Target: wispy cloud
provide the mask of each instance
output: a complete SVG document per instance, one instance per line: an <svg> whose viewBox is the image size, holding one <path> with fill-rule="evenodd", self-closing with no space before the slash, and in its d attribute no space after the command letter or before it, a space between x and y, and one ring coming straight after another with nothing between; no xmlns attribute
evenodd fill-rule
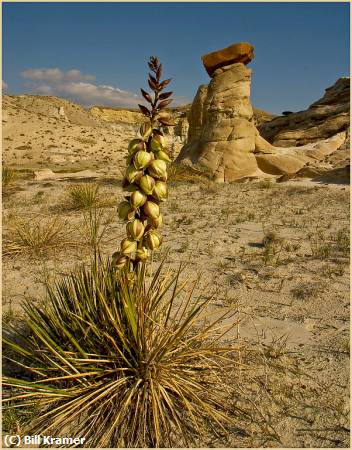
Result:
<svg viewBox="0 0 352 450"><path fill-rule="evenodd" d="M21 73L22 77L27 81L27 86L32 92L44 95L59 96L64 97L81 104L85 106L97 105L123 107L137 107L138 103L144 103L144 99L140 96L132 92L121 90L120 88L108 85L102 85L94 83L96 76L84 74L77 69L73 69L65 72L57 68L33 68L25 70ZM184 97L175 98L174 106L189 102Z"/></svg>
<svg viewBox="0 0 352 450"><path fill-rule="evenodd" d="M59 68L41 68L37 69L28 69L22 72L22 76L27 79L57 83L58 82L79 82L94 81L96 76L82 74L79 70L75 69L70 70L66 72L61 71Z"/></svg>
<svg viewBox="0 0 352 450"><path fill-rule="evenodd" d="M2 81L2 90L6 90L8 88L8 84L3 80Z"/></svg>

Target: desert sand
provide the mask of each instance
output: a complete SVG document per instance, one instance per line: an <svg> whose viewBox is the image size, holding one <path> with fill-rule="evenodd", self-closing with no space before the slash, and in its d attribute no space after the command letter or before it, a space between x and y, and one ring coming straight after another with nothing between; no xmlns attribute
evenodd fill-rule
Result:
<svg viewBox="0 0 352 450"><path fill-rule="evenodd" d="M262 362L253 364L250 377L243 385L243 403L246 396L254 399L258 409L251 408L252 416L243 421L248 433L243 436L234 429L227 437L219 435L215 442L206 436L199 436L199 447L349 447L349 186L342 178L314 180L299 178L278 184L276 176L248 179L241 183L217 184L201 175L174 166L171 170L169 199L162 207L165 222L161 230L164 237L162 251L154 253L154 262L160 261L168 251L168 265L175 270L181 262L187 263L184 276L191 279L199 272L206 292L214 292L213 309L236 308L240 322L232 339L240 339L254 346L262 356ZM23 301L38 302L45 301L45 282L67 274L76 266L89 260L92 248L91 222L98 228L96 244L104 256L112 256L125 234L125 224L117 218L116 207L124 195L120 185L124 168L127 142L136 134L136 124L108 121L82 113L65 117L55 116L58 106L46 113L23 105L24 100L7 97L3 122L3 165L12 170L13 178L3 189L3 321L21 321ZM69 193L73 185L93 184L98 191L95 206L90 209L75 208ZM53 231L54 237L47 247L36 252L23 244L23 235L36 228ZM179 145L185 137L172 135L169 142ZM41 177L43 170L50 170L60 175ZM81 179L69 176L84 171Z"/></svg>

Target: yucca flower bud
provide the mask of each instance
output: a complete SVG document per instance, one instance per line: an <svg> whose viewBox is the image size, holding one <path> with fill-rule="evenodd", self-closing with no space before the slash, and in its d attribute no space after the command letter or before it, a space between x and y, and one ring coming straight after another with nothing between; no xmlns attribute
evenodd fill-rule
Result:
<svg viewBox="0 0 352 450"><path fill-rule="evenodd" d="M145 203L147 199L147 195L143 192L139 190L137 190L133 192L130 197L130 205L134 208L132 209L136 209L145 204Z"/></svg>
<svg viewBox="0 0 352 450"><path fill-rule="evenodd" d="M166 200L168 195L167 185L165 182L161 181L157 181L156 180L155 185L152 196L153 195L158 201L162 201L161 202Z"/></svg>
<svg viewBox="0 0 352 450"><path fill-rule="evenodd" d="M163 149L162 145L159 140L158 140L154 137L153 137L150 142L151 148L154 152L157 152Z"/></svg>
<svg viewBox="0 0 352 450"><path fill-rule="evenodd" d="M124 255L129 255L137 250L137 242L129 239L127 238L126 238L122 240L121 245L121 253Z"/></svg>
<svg viewBox="0 0 352 450"><path fill-rule="evenodd" d="M112 260L115 266L119 269L121 269L126 265L129 260L129 259L127 256L123 255L119 252L115 252L112 256Z"/></svg>
<svg viewBox="0 0 352 450"><path fill-rule="evenodd" d="M129 192L133 192L139 189L139 187L137 185L128 183L128 186L124 187L123 190Z"/></svg>
<svg viewBox="0 0 352 450"><path fill-rule="evenodd" d="M155 182L154 178L149 175L143 175L139 181L139 185L142 190L148 195L151 195L153 192L155 186Z"/></svg>
<svg viewBox="0 0 352 450"><path fill-rule="evenodd" d="M149 174L155 178L160 179L161 179L166 182L167 176L167 170L165 161L163 161L159 159L156 159L152 161L148 167L148 170Z"/></svg>
<svg viewBox="0 0 352 450"><path fill-rule="evenodd" d="M168 154L165 152L161 150L156 153L157 159L158 159L162 160L166 162L171 162L171 160Z"/></svg>
<svg viewBox="0 0 352 450"><path fill-rule="evenodd" d="M154 250L159 248L162 242L162 239L159 233L154 230L150 230L145 236L145 240L144 241L146 245L150 250Z"/></svg>
<svg viewBox="0 0 352 450"><path fill-rule="evenodd" d="M143 174L143 172L139 170L136 169L134 165L129 165L126 170L126 178L130 183L134 183L134 182L139 180Z"/></svg>
<svg viewBox="0 0 352 450"><path fill-rule="evenodd" d="M145 228L143 224L140 220L136 219L134 219L134 220L128 223L126 227L128 236L132 239L138 241L143 237L144 232Z"/></svg>
<svg viewBox="0 0 352 450"><path fill-rule="evenodd" d="M163 223L163 219L161 214L156 218L154 219L148 218L148 223L151 227L155 228L159 228Z"/></svg>
<svg viewBox="0 0 352 450"><path fill-rule="evenodd" d="M136 259L140 261L144 261L147 260L148 256L149 256L149 252L147 248L145 247L141 247L143 248L137 249L136 255Z"/></svg>
<svg viewBox="0 0 352 450"><path fill-rule="evenodd" d="M140 150L144 150L145 148L145 144L143 140L139 139L134 139L129 143L128 147L128 151L130 155L132 155L138 151Z"/></svg>
<svg viewBox="0 0 352 450"><path fill-rule="evenodd" d="M155 203L151 201L146 201L145 206L144 204L143 210L146 216L152 219L156 219L160 214L160 210L159 206Z"/></svg>
<svg viewBox="0 0 352 450"><path fill-rule="evenodd" d="M149 164L152 159L151 154L146 151L137 151L139 152L135 153L133 162L134 166L137 170L140 170L144 168Z"/></svg>
<svg viewBox="0 0 352 450"><path fill-rule="evenodd" d="M129 217L128 216L133 210L130 203L127 201L122 201L118 206L118 215L120 219L125 220Z"/></svg>
<svg viewBox="0 0 352 450"><path fill-rule="evenodd" d="M158 142L160 147L163 148L166 146L166 140L163 134L158 130L154 130L153 135L153 139L157 142Z"/></svg>
<svg viewBox="0 0 352 450"><path fill-rule="evenodd" d="M152 128L149 122L145 122L147 123L143 123L140 128L140 133L143 139L148 139L152 132Z"/></svg>

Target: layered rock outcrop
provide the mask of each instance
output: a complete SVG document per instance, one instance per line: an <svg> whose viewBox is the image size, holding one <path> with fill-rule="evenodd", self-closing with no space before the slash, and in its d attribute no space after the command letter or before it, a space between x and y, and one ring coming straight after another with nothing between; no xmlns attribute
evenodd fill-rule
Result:
<svg viewBox="0 0 352 450"><path fill-rule="evenodd" d="M325 95L320 99L309 106L307 110L290 114L284 117L280 116L269 122L262 124L259 128L260 134L271 143L276 146L286 147L301 146L322 139L326 139L342 131L347 131L350 120L350 78L344 77L337 80L334 85L326 89Z"/></svg>

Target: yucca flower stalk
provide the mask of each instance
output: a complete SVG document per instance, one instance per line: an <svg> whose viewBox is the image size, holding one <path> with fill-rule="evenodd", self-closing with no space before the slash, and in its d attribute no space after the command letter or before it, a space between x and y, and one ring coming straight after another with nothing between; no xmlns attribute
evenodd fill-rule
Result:
<svg viewBox="0 0 352 450"><path fill-rule="evenodd" d="M127 238L122 241L120 250L114 253L113 258L117 267L121 269L125 267L128 271L133 272L139 263L146 261L151 252L159 248L162 242L162 236L155 230L162 225L162 217L159 204L167 199L167 165L171 160L167 150L167 143L162 131L162 126L170 126L174 125L170 116L163 110L172 102L171 96L173 92L162 92L166 86L170 83L171 79L161 81L162 67L157 58L152 56L148 63L150 70L148 81L149 86L153 92L152 96L141 88L141 93L150 106L138 105L141 111L149 120L142 124L139 131L140 137L132 140L128 147L127 166L122 186L126 191L130 192L118 206L119 217L127 222ZM137 227L138 222L138 233L130 232L133 228Z"/></svg>

